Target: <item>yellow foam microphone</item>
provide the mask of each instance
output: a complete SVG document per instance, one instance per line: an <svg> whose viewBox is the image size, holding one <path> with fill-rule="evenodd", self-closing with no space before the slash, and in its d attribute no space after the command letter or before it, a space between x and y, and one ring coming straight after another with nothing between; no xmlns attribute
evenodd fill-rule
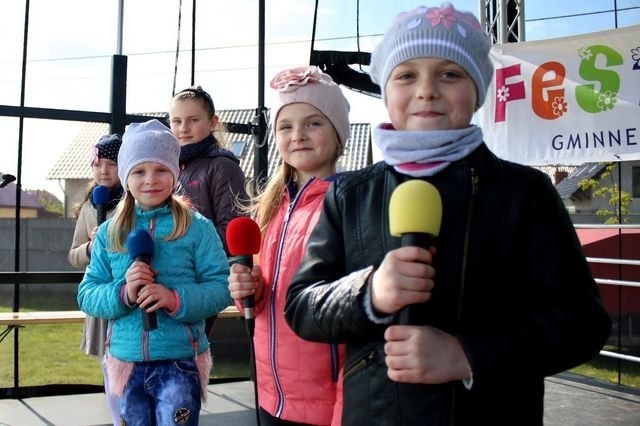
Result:
<svg viewBox="0 0 640 426"><path fill-rule="evenodd" d="M389 222L391 235L401 238L401 246L416 246L426 248L434 244L435 238L439 235L442 217L442 202L439 191L434 185L422 180L415 179L406 181L396 187L389 200ZM410 306L407 306L399 312L399 324L409 324Z"/></svg>

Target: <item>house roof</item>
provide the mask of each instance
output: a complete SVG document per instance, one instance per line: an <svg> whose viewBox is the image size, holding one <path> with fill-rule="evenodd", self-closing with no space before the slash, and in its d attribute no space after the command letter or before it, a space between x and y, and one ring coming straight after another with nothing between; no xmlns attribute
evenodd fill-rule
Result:
<svg viewBox="0 0 640 426"><path fill-rule="evenodd" d="M89 161L90 161L91 146L102 136L109 133L109 123L104 123L90 122L83 126L71 142L67 148L59 158L47 175L47 179L92 179L92 173ZM144 115L162 118L167 114L161 113L149 113Z"/></svg>
<svg viewBox="0 0 640 426"><path fill-rule="evenodd" d="M16 207L16 190L17 188L15 183L9 183L8 185L0 189L0 207ZM22 189L20 197L21 207L24 208L43 209L43 207L33 196Z"/></svg>
<svg viewBox="0 0 640 426"><path fill-rule="evenodd" d="M591 162L589 163L585 163L577 168L555 187L562 198L573 198L580 195L582 191L579 186L579 184L582 180L597 177L606 166L606 163L595 163Z"/></svg>
<svg viewBox="0 0 640 426"><path fill-rule="evenodd" d="M48 179L91 179L92 175L89 163L89 155L92 144L109 131L109 123L102 123L90 122L85 125L72 141L48 173ZM337 166L338 171L356 170L371 163L370 124L366 123L352 123L350 127L350 137L345 148L345 154L339 160ZM247 178L254 177L255 136L246 134L227 132L226 136L228 148L233 151L240 160L240 165ZM223 123L229 123L248 124L253 122L255 117L255 109L237 109L235 110L218 110L217 113ZM272 175L279 165L279 156L272 132L268 131L267 135L268 151L268 176ZM146 115L166 119L166 113L147 113Z"/></svg>

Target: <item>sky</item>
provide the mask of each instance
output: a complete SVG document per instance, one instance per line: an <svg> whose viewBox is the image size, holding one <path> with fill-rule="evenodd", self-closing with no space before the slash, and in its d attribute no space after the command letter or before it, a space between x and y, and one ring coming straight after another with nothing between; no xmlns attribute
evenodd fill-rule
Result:
<svg viewBox="0 0 640 426"><path fill-rule="evenodd" d="M183 0L180 32L178 26L180 0L124 0L122 43L122 52L117 52L119 0L30 0L30 6L24 102L25 106L109 112L110 70L112 54L122 54L128 57L127 113L164 112L174 89L174 71L176 92L189 86L191 73L191 22L193 1ZM196 2L196 36L195 83L210 92L218 109L245 109L258 107L258 0L201 0ZM525 39L533 41L605 30L640 24L640 0L525 0ZM425 3L405 0L320 0L314 48L322 50L372 50L394 15ZM315 0L267 0L266 5L266 34L265 77L267 83L281 69L308 64L311 45ZM46 189L63 199L59 182L46 179L47 174L84 124L32 119L24 121L22 189ZM0 19L0 105L20 105L25 0L2 0ZM17 175L18 118L0 116L0 172ZM343 89L351 105L351 122L376 124L388 118L381 100ZM481 0L459 0L452 3L459 9L478 14ZM265 88L265 106L270 107L274 94ZM180 49L176 68L176 49L179 44Z"/></svg>

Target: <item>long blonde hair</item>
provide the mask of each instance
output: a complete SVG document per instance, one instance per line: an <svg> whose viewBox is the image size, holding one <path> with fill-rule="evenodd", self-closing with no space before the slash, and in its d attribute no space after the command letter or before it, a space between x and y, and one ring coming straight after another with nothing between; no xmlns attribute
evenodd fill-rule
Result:
<svg viewBox="0 0 640 426"><path fill-rule="evenodd" d="M120 252L127 252L124 246L129 233L133 231L135 227L135 199L128 190L117 206L107 232L107 237L110 250ZM172 213L174 224L172 232L163 240L168 241L179 239L185 234L192 222L192 210L188 199L184 197L173 194L166 201Z"/></svg>
<svg viewBox="0 0 640 426"><path fill-rule="evenodd" d="M276 173L267 182L262 191L255 189L253 185L248 184L246 190L250 197L247 204L240 206L240 209L256 220L262 232L264 232L269 223L276 213L281 203L284 191L285 191L289 182L295 179L295 173L296 169L287 163L282 162Z"/></svg>

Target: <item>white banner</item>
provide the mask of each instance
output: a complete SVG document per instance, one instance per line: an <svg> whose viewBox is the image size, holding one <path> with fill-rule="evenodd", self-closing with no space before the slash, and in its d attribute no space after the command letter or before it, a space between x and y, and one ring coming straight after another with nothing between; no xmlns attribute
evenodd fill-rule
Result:
<svg viewBox="0 0 640 426"><path fill-rule="evenodd" d="M504 159L530 165L569 164L640 159L640 25L620 29L552 40L494 45L490 54L496 70L485 104L479 112L479 123L483 129L485 140L494 153Z"/></svg>

